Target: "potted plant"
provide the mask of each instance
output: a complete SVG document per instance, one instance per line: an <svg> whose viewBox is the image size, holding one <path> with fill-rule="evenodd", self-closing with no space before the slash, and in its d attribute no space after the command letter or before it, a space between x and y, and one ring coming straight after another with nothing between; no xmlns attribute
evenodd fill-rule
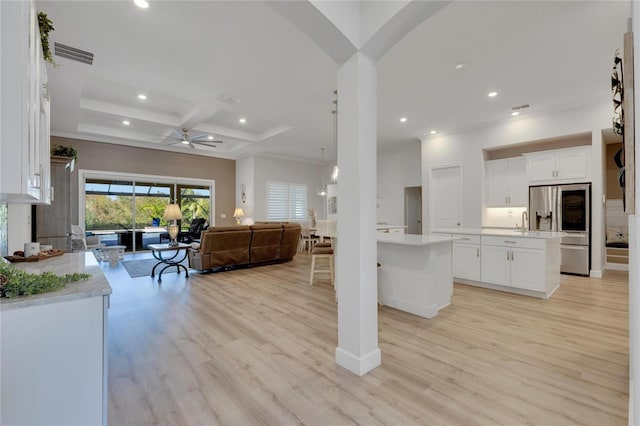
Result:
<svg viewBox="0 0 640 426"><path fill-rule="evenodd" d="M73 171L75 167L75 163L77 159L78 154L76 149L72 147L63 146L57 145L53 145L51 148L51 156L58 156L72 158L70 165L70 170Z"/></svg>
<svg viewBox="0 0 640 426"><path fill-rule="evenodd" d="M43 53L43 57L45 61L56 67L58 66L53 57L49 44L49 32L54 31L53 22L48 18L46 13L40 11L37 15L38 19L39 29L40 36Z"/></svg>

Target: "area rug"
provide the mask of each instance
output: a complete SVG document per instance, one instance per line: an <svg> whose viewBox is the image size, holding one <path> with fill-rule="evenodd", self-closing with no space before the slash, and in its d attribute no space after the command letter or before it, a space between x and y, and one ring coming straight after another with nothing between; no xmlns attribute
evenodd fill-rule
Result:
<svg viewBox="0 0 640 426"><path fill-rule="evenodd" d="M150 276L154 265L159 261L155 259L151 258L149 259L143 259L123 261L122 263L125 269L129 274L131 278L135 278L145 276ZM168 268L163 272L163 275L176 272L176 267ZM182 263L185 267L189 268L188 263L188 259L185 259ZM160 266L155 270L157 275L164 266Z"/></svg>

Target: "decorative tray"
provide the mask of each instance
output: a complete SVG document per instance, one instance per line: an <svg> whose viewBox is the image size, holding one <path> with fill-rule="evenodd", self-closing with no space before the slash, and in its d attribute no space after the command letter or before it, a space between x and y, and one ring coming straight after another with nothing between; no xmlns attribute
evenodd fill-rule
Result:
<svg viewBox="0 0 640 426"><path fill-rule="evenodd" d="M67 250L55 249L52 250L42 251L37 254L39 255L26 257L13 255L9 256L4 256L4 258L13 263L16 262L34 262L51 258L63 255Z"/></svg>

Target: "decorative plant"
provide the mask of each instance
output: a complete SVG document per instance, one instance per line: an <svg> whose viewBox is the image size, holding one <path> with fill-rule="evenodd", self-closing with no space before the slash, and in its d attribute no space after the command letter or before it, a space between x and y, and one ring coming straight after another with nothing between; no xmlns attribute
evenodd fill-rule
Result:
<svg viewBox="0 0 640 426"><path fill-rule="evenodd" d="M73 159L77 160L77 151L76 149L72 147L68 147L64 146L55 145L51 147L51 155L67 157L75 158Z"/></svg>
<svg viewBox="0 0 640 426"><path fill-rule="evenodd" d="M48 18L46 13L42 12L38 12L38 19L39 29L44 60L48 62L55 67L59 66L54 60L49 44L49 32L54 31L53 22Z"/></svg>
<svg viewBox="0 0 640 426"><path fill-rule="evenodd" d="M51 272L45 272L41 274L33 274L15 268L5 263L0 263L0 297L12 298L14 297L31 295L55 291L63 288L70 282L91 279L91 274L81 273L67 274L62 276L58 276Z"/></svg>

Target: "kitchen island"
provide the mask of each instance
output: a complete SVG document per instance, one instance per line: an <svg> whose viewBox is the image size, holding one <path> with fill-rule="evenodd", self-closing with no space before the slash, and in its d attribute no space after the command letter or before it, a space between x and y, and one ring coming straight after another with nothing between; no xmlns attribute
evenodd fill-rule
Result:
<svg viewBox="0 0 640 426"><path fill-rule="evenodd" d="M377 238L378 258L380 265L378 276L379 298L383 304L394 308L427 318L432 318L436 316L439 310L450 304L453 286L452 265L452 243L457 237L433 235L413 235L389 233L380 233Z"/></svg>
<svg viewBox="0 0 640 426"><path fill-rule="evenodd" d="M453 245L453 274L455 282L536 297L549 298L560 285L560 240L565 234L561 232L547 232L506 229L447 228L435 230L431 235L454 236L459 238Z"/></svg>
<svg viewBox="0 0 640 426"><path fill-rule="evenodd" d="M75 273L91 273L91 279L69 283L65 288L54 292L8 299L0 299L0 364L2 371L0 382L1 393L0 402L1 407L0 424L28 424L32 425L71 424L97 425L107 423L107 313L111 288L92 252L79 252L36 262L17 263L12 266L31 273L51 272L60 275Z"/></svg>

